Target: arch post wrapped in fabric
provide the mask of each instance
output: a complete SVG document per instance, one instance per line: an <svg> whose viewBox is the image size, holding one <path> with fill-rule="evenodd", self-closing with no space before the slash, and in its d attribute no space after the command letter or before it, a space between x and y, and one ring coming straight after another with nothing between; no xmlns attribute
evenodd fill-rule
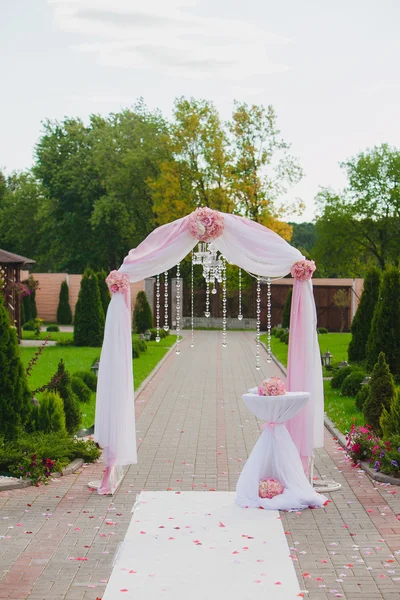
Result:
<svg viewBox="0 0 400 600"><path fill-rule="evenodd" d="M295 278L291 314L287 384L288 391L304 391L310 393L310 403L288 423L288 428L297 447L305 467L313 454L313 448L323 447L323 400L322 371L317 338L315 303L312 288L311 275L315 267L311 261L306 261L300 252L275 233L263 226L243 217L202 208L183 218L157 228L136 248L129 252L118 272L120 280L113 271L109 284L112 295L107 314L104 340L100 362L96 403L95 438L104 451L106 471L98 493L113 493L122 476L121 466L137 463L133 383L130 294L128 282L136 282L168 271L178 263L201 241L212 241L217 250L230 262L252 274L270 278L283 277L291 272Z"/></svg>

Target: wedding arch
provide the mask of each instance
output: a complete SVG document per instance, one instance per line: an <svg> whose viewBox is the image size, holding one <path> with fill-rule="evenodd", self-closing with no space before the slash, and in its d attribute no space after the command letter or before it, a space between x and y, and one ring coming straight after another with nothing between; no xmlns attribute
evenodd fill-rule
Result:
<svg viewBox="0 0 400 600"><path fill-rule="evenodd" d="M107 315L98 376L95 427L95 439L103 449L106 470L98 492L102 494L113 494L122 476L122 466L137 463L132 356L130 284L166 272L182 261L199 242L211 242L227 261L258 277L277 278L291 273L294 278L291 312L287 378L287 391L310 392L310 401L304 409L286 425L302 459L306 471L314 449L323 446L323 393L322 370L317 335L317 319L311 278L316 266L277 234L265 227L244 217L223 213L202 207L189 215L156 229L136 248L131 250L118 271L113 271L107 279L112 296Z"/></svg>

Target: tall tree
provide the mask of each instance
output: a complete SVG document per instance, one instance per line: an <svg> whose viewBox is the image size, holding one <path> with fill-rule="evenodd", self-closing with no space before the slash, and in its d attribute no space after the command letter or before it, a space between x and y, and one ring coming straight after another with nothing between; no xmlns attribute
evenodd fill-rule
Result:
<svg viewBox="0 0 400 600"><path fill-rule="evenodd" d="M358 362L363 361L366 357L366 348L371 327L372 320L376 304L378 300L380 281L380 273L377 268L373 268L368 271L364 280L364 287L357 310L352 322L351 327L352 338L349 345L348 351L348 355L350 362Z"/></svg>
<svg viewBox="0 0 400 600"><path fill-rule="evenodd" d="M300 203L294 203L290 206L278 205L279 198L292 186L299 182L302 176L302 171L296 159L289 154L290 145L282 139L277 124L277 117L272 106L265 107L254 105L250 107L245 103L235 102L232 120L228 125L232 142L233 165L231 174L233 195L237 209L246 216L273 229L280 228L279 234L290 240L292 229L288 224L282 222L282 218L289 210L292 215L301 211L304 206Z"/></svg>
<svg viewBox="0 0 400 600"><path fill-rule="evenodd" d="M59 302L57 310L57 323L67 325L72 323L72 313L69 301L69 288L68 284L65 279L61 284L59 298Z"/></svg>
<svg viewBox="0 0 400 600"><path fill-rule="evenodd" d="M93 270L87 269L84 274L81 281L81 285L75 310L74 325L74 343L78 346L100 347L103 341L105 318L103 307L101 301L99 288L97 278Z"/></svg>
<svg viewBox="0 0 400 600"><path fill-rule="evenodd" d="M376 362L380 353L384 352L388 364L391 372L395 376L400 375L400 271L395 267L391 267L384 272L379 290L379 296L375 308L370 331L367 344L367 363L369 368L372 368Z"/></svg>

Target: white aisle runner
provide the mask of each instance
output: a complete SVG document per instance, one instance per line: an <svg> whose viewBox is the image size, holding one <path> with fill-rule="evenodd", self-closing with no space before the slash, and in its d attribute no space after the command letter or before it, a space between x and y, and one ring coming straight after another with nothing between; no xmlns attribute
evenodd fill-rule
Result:
<svg viewBox="0 0 400 600"><path fill-rule="evenodd" d="M278 511L239 508L235 503L235 494L228 492L147 492L139 494L125 539L119 550L103 600L129 599L138 600L172 599L177 600L293 600L301 594L287 542Z"/></svg>

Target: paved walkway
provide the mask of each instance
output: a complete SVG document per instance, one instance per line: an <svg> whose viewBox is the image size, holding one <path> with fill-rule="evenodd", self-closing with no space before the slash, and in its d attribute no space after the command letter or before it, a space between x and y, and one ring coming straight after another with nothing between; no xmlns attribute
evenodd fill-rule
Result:
<svg viewBox="0 0 400 600"><path fill-rule="evenodd" d="M0 598L40 600L101 600L117 546L124 539L136 493L141 490L233 490L242 466L260 433L257 421L244 407L240 395L263 377L278 373L276 365L268 365L263 357L261 373L255 370L253 334L244 332L228 333L228 348L222 349L220 332L196 332L194 350L185 339L179 358L173 352L137 398L139 463L130 467L119 490L113 498L99 496L87 488L87 482L101 476L103 464L91 465L48 486L1 493L0 501ZM327 432L325 448L317 453L316 466L320 476L333 477L343 485L342 490L332 494L332 501L325 509L282 514L291 552L306 597L312 600L326 600L337 597L372 600L400 600L400 567L398 562L400 547L400 489L371 482L366 475L351 466L331 436Z"/></svg>

